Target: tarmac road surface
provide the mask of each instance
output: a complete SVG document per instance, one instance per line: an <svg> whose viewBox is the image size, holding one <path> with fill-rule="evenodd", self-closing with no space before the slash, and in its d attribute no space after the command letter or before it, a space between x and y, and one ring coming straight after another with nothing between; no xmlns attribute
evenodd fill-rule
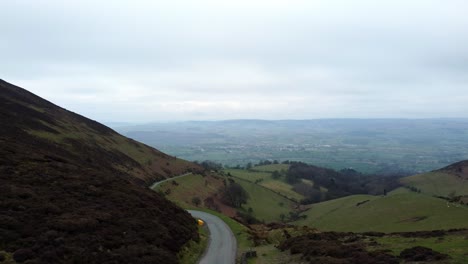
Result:
<svg viewBox="0 0 468 264"><path fill-rule="evenodd" d="M187 210L194 218L198 218L203 220L207 226L210 232L208 246L202 258L200 259L199 264L235 264L237 245L236 239L233 234L231 230L226 223L216 216L204 212L192 210Z"/></svg>

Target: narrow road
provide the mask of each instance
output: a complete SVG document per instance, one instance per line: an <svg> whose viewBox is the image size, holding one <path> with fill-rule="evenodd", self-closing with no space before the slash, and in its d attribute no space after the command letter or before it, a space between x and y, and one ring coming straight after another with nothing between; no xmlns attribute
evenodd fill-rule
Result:
<svg viewBox="0 0 468 264"><path fill-rule="evenodd" d="M195 218L203 219L209 230L209 242L204 254L198 263L201 264L235 264L237 248L237 241L228 225L218 217L214 215L200 211L192 210L186 210ZM193 173L188 173L154 183L150 188L153 189L162 183L192 174Z"/></svg>
<svg viewBox="0 0 468 264"><path fill-rule="evenodd" d="M199 264L234 264L236 259L237 243L233 233L227 224L219 218L211 214L199 211L191 210L187 210L193 217L202 219L208 227L210 235L208 246L205 252L203 257L200 259Z"/></svg>
<svg viewBox="0 0 468 264"><path fill-rule="evenodd" d="M169 181L174 180L178 178L190 175L192 175L192 173L186 173L184 174L170 178L168 178L164 180L153 183L149 188L154 190L154 188L163 183Z"/></svg>

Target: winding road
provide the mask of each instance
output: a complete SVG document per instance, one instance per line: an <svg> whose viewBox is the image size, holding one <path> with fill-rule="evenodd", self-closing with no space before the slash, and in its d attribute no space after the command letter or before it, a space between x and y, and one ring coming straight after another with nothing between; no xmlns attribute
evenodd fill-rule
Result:
<svg viewBox="0 0 468 264"><path fill-rule="evenodd" d="M149 188L153 190L154 190L154 188L163 183L169 181L174 180L178 178L184 177L190 175L192 175L192 173L186 173L184 174L170 178L168 178L164 180L153 183Z"/></svg>
<svg viewBox="0 0 468 264"><path fill-rule="evenodd" d="M237 243L235 238L231 230L226 223L216 216L211 214L199 211L191 210L187 210L193 217L202 219L208 227L210 233L210 237L208 245L203 257L200 259L199 264L234 264L236 259Z"/></svg>
<svg viewBox="0 0 468 264"><path fill-rule="evenodd" d="M201 264L235 264L237 248L237 241L228 225L218 217L214 215L205 212L193 210L186 210L195 218L203 219L209 230L209 240L208 245L203 256L198 263ZM164 182L190 175L192 173L186 173L178 176L154 183L150 188L154 190L156 186Z"/></svg>

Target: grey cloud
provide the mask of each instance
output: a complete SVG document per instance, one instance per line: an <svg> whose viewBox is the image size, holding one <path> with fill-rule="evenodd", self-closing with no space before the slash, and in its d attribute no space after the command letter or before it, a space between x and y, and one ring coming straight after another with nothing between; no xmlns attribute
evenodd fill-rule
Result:
<svg viewBox="0 0 468 264"><path fill-rule="evenodd" d="M98 119L108 121L124 121L136 119L196 119L201 117L211 119L246 118L393 117L466 116L468 105L449 96L467 89L468 19L464 13L468 4L462 0L444 1L262 1L172 1L164 3L153 1L33 1L19 0L0 2L0 9L5 10L0 20L0 54L5 62L0 65L1 78L14 82L64 106ZM442 109L430 107L440 101L451 105Z"/></svg>

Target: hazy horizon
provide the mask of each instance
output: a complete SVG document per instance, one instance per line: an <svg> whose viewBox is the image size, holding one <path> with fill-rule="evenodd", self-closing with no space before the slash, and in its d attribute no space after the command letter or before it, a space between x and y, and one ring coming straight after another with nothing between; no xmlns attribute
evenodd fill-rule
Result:
<svg viewBox="0 0 468 264"><path fill-rule="evenodd" d="M104 123L121 122L141 123L198 120L229 120L236 119L295 120L356 118L360 119L391 118L468 118L468 29L467 2L459 0L397 1L329 1L264 1L216 1L212 0L156 2L142 1L86 1L65 2L55 0L33 1L1 1L0 8L4 11L0 19L0 54L3 59L0 78L26 89L65 108Z"/></svg>
<svg viewBox="0 0 468 264"><path fill-rule="evenodd" d="M258 121L283 122L295 121L299 122L304 121L316 121L339 120L347 120L351 121L354 120L358 121L362 121L369 120L367 121L376 120L388 121L397 120L407 120L409 121L414 120L414 121L421 120L435 120L468 121L468 117L453 118L451 117L439 117L435 118L431 117L427 117L423 118L323 118L301 119L257 119L253 118L231 119L205 120L200 119L182 120L166 120L168 121L157 120L140 122L124 121L107 121L105 120L100 122L109 126L115 125L119 126L134 125L164 124L178 123L195 122L222 122L245 121Z"/></svg>

